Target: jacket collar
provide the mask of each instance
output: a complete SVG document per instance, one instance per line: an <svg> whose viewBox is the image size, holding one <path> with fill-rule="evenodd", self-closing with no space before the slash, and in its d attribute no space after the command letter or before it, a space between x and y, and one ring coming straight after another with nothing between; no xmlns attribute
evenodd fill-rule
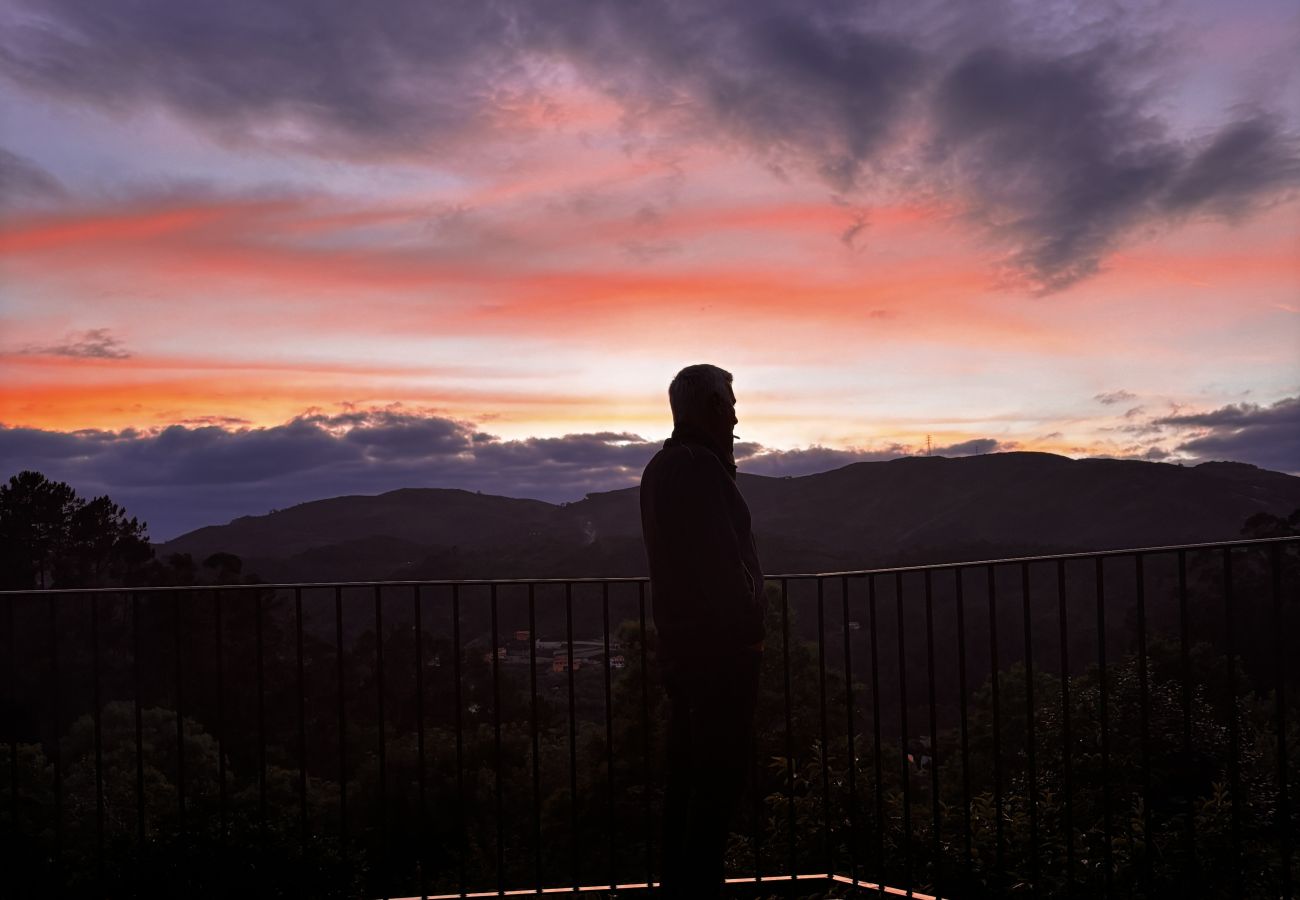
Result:
<svg viewBox="0 0 1300 900"><path fill-rule="evenodd" d="M737 470L732 453L724 452L700 431L690 426L681 424L675 426L671 437L664 442L664 449L687 443L700 446L712 453L721 462L734 482Z"/></svg>

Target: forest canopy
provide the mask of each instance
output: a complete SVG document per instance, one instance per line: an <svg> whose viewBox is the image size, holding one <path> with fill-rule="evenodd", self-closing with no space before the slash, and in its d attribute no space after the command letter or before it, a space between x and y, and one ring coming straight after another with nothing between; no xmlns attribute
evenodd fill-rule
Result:
<svg viewBox="0 0 1300 900"><path fill-rule="evenodd" d="M241 578L241 559L229 553L212 553L199 567L188 554L173 554L160 561L149 541L147 525L104 495L86 500L65 482L52 481L38 471L23 470L0 486L0 590L19 590L238 582Z"/></svg>

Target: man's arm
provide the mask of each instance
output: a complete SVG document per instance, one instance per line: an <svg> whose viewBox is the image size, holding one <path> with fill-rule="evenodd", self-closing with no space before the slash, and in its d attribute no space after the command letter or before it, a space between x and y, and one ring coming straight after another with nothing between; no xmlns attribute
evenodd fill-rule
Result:
<svg viewBox="0 0 1300 900"><path fill-rule="evenodd" d="M739 625L747 614L755 589L753 578L745 566L740 543L727 499L728 476L715 459L697 453L681 467L669 488L663 523L673 546L673 557L683 563L681 587L706 608L698 610L703 619L722 629Z"/></svg>

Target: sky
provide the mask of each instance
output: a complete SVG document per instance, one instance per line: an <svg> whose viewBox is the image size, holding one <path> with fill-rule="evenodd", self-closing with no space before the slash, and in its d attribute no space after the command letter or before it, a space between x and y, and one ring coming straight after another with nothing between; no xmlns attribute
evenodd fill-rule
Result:
<svg viewBox="0 0 1300 900"><path fill-rule="evenodd" d="M1300 12L1292 2L965 2L961 0L582 0L357 4L343 0L3 0L0 4L0 477L35 468L89 496L105 493L147 522L153 539L318 498L407 487L452 487L559 502L632 485L671 429L666 386L680 367L709 361L734 373L740 471L793 476L927 451L948 456L1020 450L1189 464L1224 458L1300 475Z"/></svg>

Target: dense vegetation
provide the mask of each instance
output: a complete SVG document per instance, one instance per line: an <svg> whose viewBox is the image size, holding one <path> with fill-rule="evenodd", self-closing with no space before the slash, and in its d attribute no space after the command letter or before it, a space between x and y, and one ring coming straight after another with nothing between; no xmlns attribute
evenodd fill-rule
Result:
<svg viewBox="0 0 1300 900"><path fill-rule="evenodd" d="M221 583L240 580L241 561L235 555L220 552L208 555L200 567L190 554L175 553L159 560L149 542L147 526L105 496L84 500L67 483L51 481L37 471L22 471L0 486L0 590L14 590Z"/></svg>
<svg viewBox="0 0 1300 900"><path fill-rule="evenodd" d="M144 528L101 497L114 540L95 543L47 526L18 559L47 586L100 586L99 594L10 596L0 609L7 669L0 788L6 880L18 895L102 889L107 896L363 896L642 880L655 861L663 713L648 596L642 632L636 584L609 587L610 633L627 667L585 666L572 674L499 659L484 651L529 622L526 587L447 587L282 591L248 584L237 557L217 554L199 565L84 549L143 541ZM964 898L1029 893L1160 897L1193 886L1197 897L1277 896L1282 870L1282 809L1300 811L1300 667L1285 658L1300 633L1300 555L1294 542L1269 549L1234 550L1228 582L1221 551L1187 553L1181 589L1176 554L1146 559L1139 608L1133 559L1108 560L1100 580L1092 560L952 572L794 582L769 587L769 634L760 704L758 766L736 822L729 863L735 873L834 871ZM536 637L548 640L576 639L603 637L605 595L598 586L555 586L535 588ZM74 495L23 474L0 497L0 528L13 529L24 489L71 522L81 508ZM1251 519L1245 537L1296 535L1300 513ZM1289 793L1279 791L1278 710L1285 711ZM167 579L197 586L175 591L114 591Z"/></svg>

